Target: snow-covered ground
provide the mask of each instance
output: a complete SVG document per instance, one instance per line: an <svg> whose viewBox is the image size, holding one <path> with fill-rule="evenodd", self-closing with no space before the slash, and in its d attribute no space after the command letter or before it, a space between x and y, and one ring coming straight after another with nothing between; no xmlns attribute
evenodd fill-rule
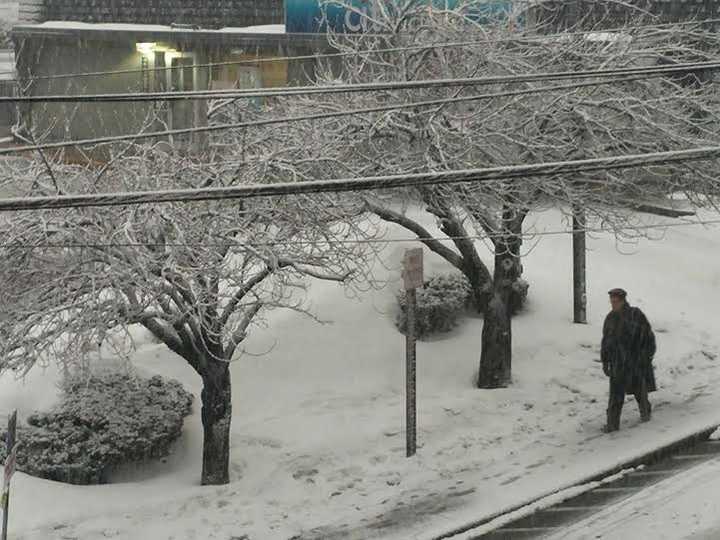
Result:
<svg viewBox="0 0 720 540"><path fill-rule="evenodd" d="M619 245L611 236L595 235L589 242L589 326L571 325L571 255L568 235L546 236L527 255L524 272L531 285L529 307L514 322L514 385L505 390L479 391L472 386L479 357L481 319L469 318L452 334L418 345L419 454L413 459L404 457L404 338L394 329L394 293L400 287L399 266L406 244L393 244L385 251L392 285L354 301L335 284L315 283L309 293L319 317L333 322L324 326L290 312L272 312L268 329L255 330L247 348L264 355L244 357L233 366L232 484L204 489L198 485L201 441L199 409L186 422L185 436L168 462L126 471L113 486L71 487L17 474L13 485L11 529L17 539L219 539L286 540L296 535L304 539L421 539L554 489L720 420L720 393L712 392L720 381L720 338L715 310L720 299L720 236L717 229L693 226L668 229L661 241L642 241L633 246ZM657 378L661 389L651 396L656 412L652 423L640 425L635 405L630 398L619 434L602 435L607 384L598 363L600 326L607 310L607 290L618 285L628 289L631 301L644 309L658 333ZM19 406L22 415L53 403L55 374L34 372L24 384L0 378L0 412ZM146 340L133 359L144 370L177 378L198 394L200 382L191 369L161 346ZM548 212L529 219L537 230L564 229L559 212ZM428 255L428 274L447 271L444 263ZM408 238L408 232L392 230L394 237Z"/></svg>

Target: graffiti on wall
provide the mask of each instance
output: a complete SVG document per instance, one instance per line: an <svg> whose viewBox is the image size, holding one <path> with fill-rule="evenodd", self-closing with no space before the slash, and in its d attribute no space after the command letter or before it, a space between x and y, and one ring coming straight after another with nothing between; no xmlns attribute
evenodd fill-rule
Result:
<svg viewBox="0 0 720 540"><path fill-rule="evenodd" d="M285 8L287 33L324 33L329 30L340 33L364 33L372 31L371 19L372 0L286 0ZM488 0L473 5L472 9L467 11L467 16L475 20L505 18L510 18L513 13L513 0ZM462 0L425 0L436 7L446 9L455 9Z"/></svg>

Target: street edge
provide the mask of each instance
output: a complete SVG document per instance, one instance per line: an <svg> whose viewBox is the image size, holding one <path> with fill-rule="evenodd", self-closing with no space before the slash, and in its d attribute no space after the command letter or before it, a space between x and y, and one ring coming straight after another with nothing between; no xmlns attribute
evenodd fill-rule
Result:
<svg viewBox="0 0 720 540"><path fill-rule="evenodd" d="M566 490L601 480L609 476L616 475L624 470L642 465L650 465L674 453L681 448L686 448L708 439L716 431L720 428L720 421L675 441L669 443L613 466L548 491L494 513L441 534L433 536L427 540L446 540L471 531L505 515L516 512Z"/></svg>

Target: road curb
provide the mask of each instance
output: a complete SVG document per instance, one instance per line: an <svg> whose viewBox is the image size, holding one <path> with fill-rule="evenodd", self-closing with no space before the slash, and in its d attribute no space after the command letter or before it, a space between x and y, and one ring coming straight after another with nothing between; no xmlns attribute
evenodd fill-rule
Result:
<svg viewBox="0 0 720 540"><path fill-rule="evenodd" d="M568 483L501 510L438 535L433 536L427 540L446 540L488 524L492 521L503 516L520 510L566 490L601 480L640 465L651 465L685 448L691 447L709 438L720 426L720 422L716 422L681 438L641 454L577 480Z"/></svg>

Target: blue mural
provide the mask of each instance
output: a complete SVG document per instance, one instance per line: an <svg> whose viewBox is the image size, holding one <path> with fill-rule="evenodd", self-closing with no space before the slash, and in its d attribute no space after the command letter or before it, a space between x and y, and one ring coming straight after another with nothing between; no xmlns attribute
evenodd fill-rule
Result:
<svg viewBox="0 0 720 540"><path fill-rule="evenodd" d="M370 0L341 0L346 4L352 5L354 9L350 11L340 4L322 0L285 0L286 32L291 33L323 33L330 29L335 32L354 33L372 31L368 26L368 19L362 15L368 13L371 5ZM512 10L512 0L488 0L483 3L478 3L468 17L478 21L508 17ZM458 5L459 0L418 0L429 2L439 7L452 9Z"/></svg>

